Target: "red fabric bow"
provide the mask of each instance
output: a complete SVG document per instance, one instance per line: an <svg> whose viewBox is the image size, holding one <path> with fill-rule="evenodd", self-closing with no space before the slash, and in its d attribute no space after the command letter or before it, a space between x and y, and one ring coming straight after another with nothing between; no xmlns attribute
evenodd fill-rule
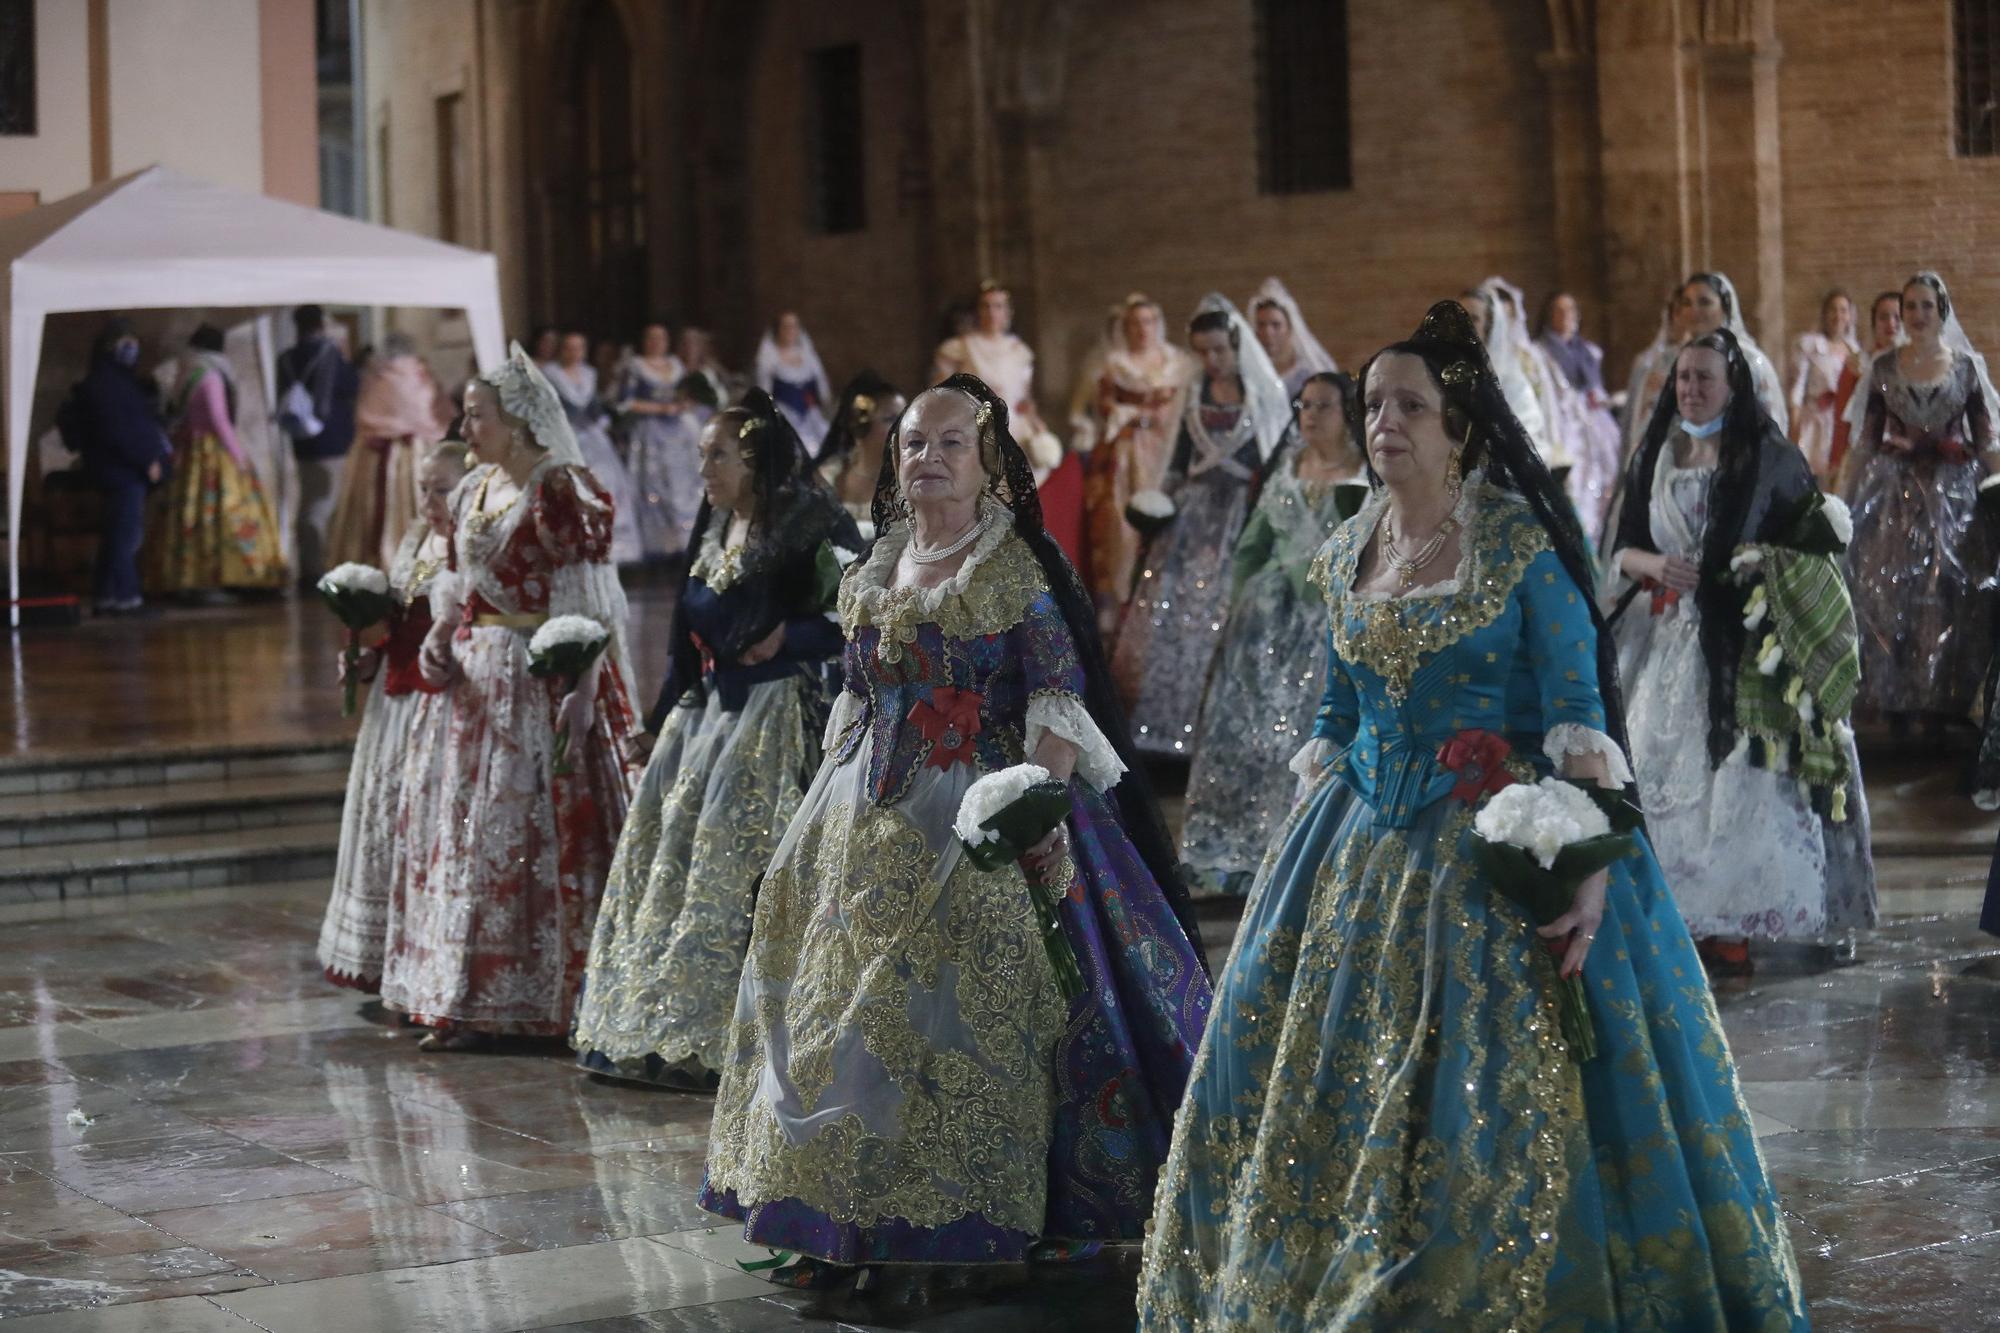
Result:
<svg viewBox="0 0 2000 1333"><path fill-rule="evenodd" d="M982 694L953 687L938 687L931 690L929 696L912 707L907 717L933 747L925 766L946 769L958 762L972 763L974 753L972 741L982 729L979 711L983 701Z"/></svg>
<svg viewBox="0 0 2000 1333"><path fill-rule="evenodd" d="M716 660L710 646L699 633L690 631L690 639L697 650L701 661L701 668L704 676L711 675L715 672Z"/></svg>
<svg viewBox="0 0 2000 1333"><path fill-rule="evenodd" d="M1642 581L1641 587L1650 594L1651 614L1658 617L1667 609L1677 606L1681 596L1680 590L1668 586L1654 579L1648 578Z"/></svg>
<svg viewBox="0 0 2000 1333"><path fill-rule="evenodd" d="M1516 779L1505 769L1505 761L1512 751L1512 745L1501 736L1484 730L1470 729L1460 732L1440 748L1437 759L1443 768L1459 776L1451 794L1468 806L1515 783Z"/></svg>

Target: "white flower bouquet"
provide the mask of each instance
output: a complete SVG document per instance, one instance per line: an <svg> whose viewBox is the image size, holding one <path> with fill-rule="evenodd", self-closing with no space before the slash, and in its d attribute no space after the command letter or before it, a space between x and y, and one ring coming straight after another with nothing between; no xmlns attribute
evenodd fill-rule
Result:
<svg viewBox="0 0 2000 1333"><path fill-rule="evenodd" d="M1054 780L1046 768L1024 762L974 780L963 796L953 827L974 867L989 872L1018 861L1068 817L1072 803L1068 784ZM1074 951L1062 929L1058 914L1058 894L1068 886L1051 886L1038 875L1027 876L1029 895L1050 964L1065 1002L1082 995L1085 986Z"/></svg>
<svg viewBox="0 0 2000 1333"><path fill-rule="evenodd" d="M571 689L599 658L609 643L610 632L597 620L582 615L564 615L550 618L536 630L528 646L530 675L567 680ZM570 773L567 732L558 730L554 773L558 776Z"/></svg>
<svg viewBox="0 0 2000 1333"><path fill-rule="evenodd" d="M1136 492L1128 499L1124 514L1126 521L1144 537L1149 538L1168 526L1177 515L1177 506L1171 498L1156 488Z"/></svg>
<svg viewBox="0 0 2000 1333"><path fill-rule="evenodd" d="M1570 911L1580 884L1634 851L1632 830L1638 826L1637 813L1615 792L1588 788L1550 776L1532 784L1515 782L1490 795L1474 817L1476 857L1485 876L1504 894L1524 908L1537 926L1549 925ZM1596 1049L1588 997L1580 975L1558 978L1559 1027L1574 1060L1582 1063L1595 1057ZM1564 941L1550 941L1552 952L1567 947Z"/></svg>
<svg viewBox="0 0 2000 1333"><path fill-rule="evenodd" d="M315 589L347 630L344 654L346 666L342 710L343 716L352 716L356 709L360 631L389 618L398 609L387 574L377 567L350 562L337 566L318 581Z"/></svg>

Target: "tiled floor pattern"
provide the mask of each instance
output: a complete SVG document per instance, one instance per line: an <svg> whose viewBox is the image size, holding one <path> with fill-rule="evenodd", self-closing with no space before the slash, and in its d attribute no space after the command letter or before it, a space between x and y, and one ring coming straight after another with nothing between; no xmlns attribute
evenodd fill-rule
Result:
<svg viewBox="0 0 2000 1333"><path fill-rule="evenodd" d="M152 910L10 925L0 939L0 1318L22 1333L96 1329L178 1333L567 1330L577 1333L810 1329L1108 1329L1129 1327L1135 1256L1123 1252L1071 1269L891 1278L876 1294L812 1298L779 1292L736 1268L734 1259L762 1257L694 1208L710 1104L705 1099L606 1084L577 1073L556 1050L432 1057L361 1001L322 984L311 959L320 896L295 890L161 900ZM1971 929L1966 885L1983 863L1930 859L1933 887L1892 889L1898 916L1864 947L1860 965L1834 970L1812 954L1776 955L1751 982L1725 985L1719 998L1823 1329L1990 1327L2000 1254L2000 943ZM1944 913L1915 900L1955 895Z"/></svg>

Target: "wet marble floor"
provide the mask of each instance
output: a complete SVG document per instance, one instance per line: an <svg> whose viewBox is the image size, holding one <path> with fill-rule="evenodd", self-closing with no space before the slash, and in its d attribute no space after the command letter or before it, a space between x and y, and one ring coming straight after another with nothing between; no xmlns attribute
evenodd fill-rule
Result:
<svg viewBox="0 0 2000 1333"><path fill-rule="evenodd" d="M876 1294L820 1299L778 1292L734 1263L761 1257L694 1207L710 1104L703 1098L606 1084L580 1074L553 1048L494 1055L427 1055L362 999L325 986L312 961L320 894L229 889L118 915L10 923L0 935L0 1313L10 1331L145 1330L149 1333L394 1333L561 1329L577 1333L888 1329L1099 1330L1129 1327L1135 1256L1121 1252L1075 1268L890 1281ZM1893 917L1850 967L1835 969L1810 953L1766 955L1753 981L1725 983L1718 996L1769 1163L1782 1193L1821 1330L1992 1328L2000 1260L2000 942L1975 932L1967 883L1984 859L1929 857L1888 894Z"/></svg>

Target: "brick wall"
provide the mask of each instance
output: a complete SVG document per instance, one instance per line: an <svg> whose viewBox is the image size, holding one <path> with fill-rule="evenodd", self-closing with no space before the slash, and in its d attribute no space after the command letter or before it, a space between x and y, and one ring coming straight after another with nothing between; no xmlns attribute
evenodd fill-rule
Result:
<svg viewBox="0 0 2000 1333"><path fill-rule="evenodd" d="M1350 0L1354 187L1346 192L1288 196L1258 194L1253 17L1246 0L1157 0L1146 5L1085 5L1072 33L1053 191L1041 226L1046 252L1038 326L1047 400L1067 395L1058 367L1076 363L1108 304L1136 287L1162 301L1178 341L1196 300L1214 288L1241 304L1267 274L1277 274L1291 287L1315 332L1344 366L1355 366L1374 349L1411 331L1428 305L1496 272L1537 293L1553 280L1547 102L1535 56L1548 42L1538 6L1467 0Z"/></svg>
<svg viewBox="0 0 2000 1333"><path fill-rule="evenodd" d="M922 162L923 146L917 34L909 30L898 4L826 5L806 0L773 0L764 19L765 42L755 61L750 89L750 230L734 247L749 268L755 309L709 312L723 338L725 359L748 370L760 335L782 309L796 310L813 336L837 393L846 378L865 365L906 384L928 370L935 316L921 261L926 216L920 200L907 199L900 177L912 161ZM851 42L861 44L867 225L860 233L817 235L807 226L807 51Z"/></svg>
<svg viewBox="0 0 2000 1333"><path fill-rule="evenodd" d="M1990 358L2000 353L2000 266L1990 260L2000 242L2000 158L1958 159L1953 150L1953 73L1949 5L1943 0L1779 0L1779 35L1784 53L1780 72L1788 329L1768 342L1774 355L1802 331L1816 327L1819 301L1827 287L1845 286L1862 309L1877 291L1896 288L1914 271L1931 266L1944 276L1971 338Z"/></svg>

